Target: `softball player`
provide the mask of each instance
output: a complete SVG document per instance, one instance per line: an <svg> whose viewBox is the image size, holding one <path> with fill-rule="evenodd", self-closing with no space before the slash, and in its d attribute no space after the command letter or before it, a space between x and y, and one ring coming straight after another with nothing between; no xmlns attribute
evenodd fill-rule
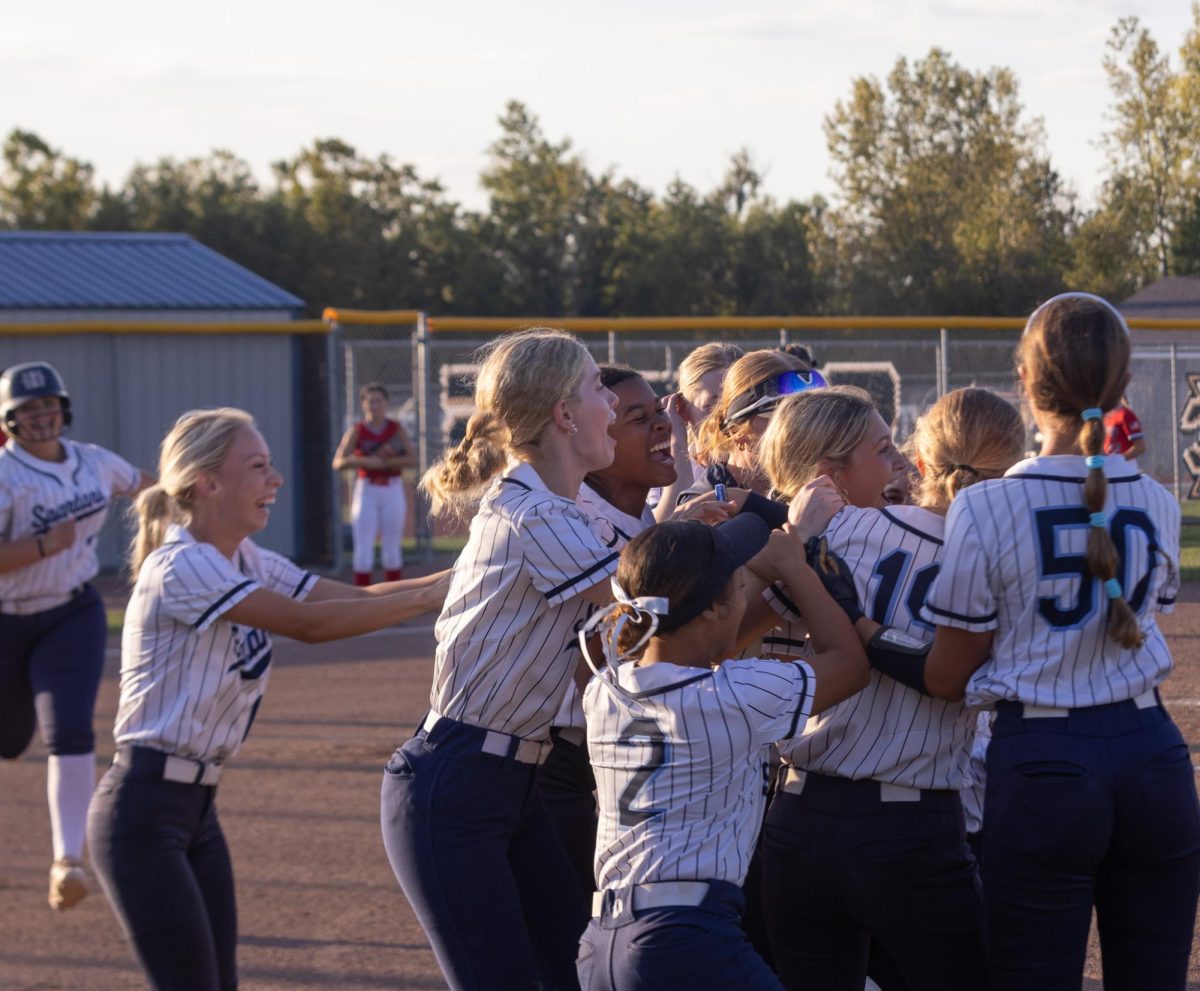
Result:
<svg viewBox="0 0 1200 991"><path fill-rule="evenodd" d="M1120 313L1098 297L1072 292L1047 301L1030 316L1017 351L1018 370L1035 420L1045 439L1042 455L1016 464L1003 479L972 487L957 498L948 516L944 565L927 602L938 629L925 668L925 682L935 695L997 710L987 757L983 876L993 986L1022 991L1079 987L1093 907L1098 921L1106 988L1184 988L1200 884L1200 816L1189 749L1158 698L1157 687L1171 671L1172 659L1154 613L1173 609L1178 583L1180 507L1169 493L1120 457L1104 457L1103 412L1115 408L1129 380L1130 338Z"/></svg>
<svg viewBox="0 0 1200 991"><path fill-rule="evenodd" d="M758 462L758 445L773 410L786 395L825 386L825 379L799 359L779 350L759 350L747 354L735 361L728 371L720 398L712 412L701 424L696 442L696 458L706 469L691 488L678 496L681 503L694 495L709 491L717 484L750 489L760 496L766 495L768 484Z"/></svg>
<svg viewBox="0 0 1200 991"><path fill-rule="evenodd" d="M779 746L785 767L782 789L767 814L763 859L765 912L777 969L788 988L862 989L873 943L878 944L909 987L963 991L986 987L981 903L975 864L966 846L959 792L966 780L972 717L961 704L932 699L874 671L866 688L808 724L804 733ZM930 629L922 614L923 599L941 564L943 515L956 489L985 473L997 477L1021 456L1024 428L1014 407L984 390L960 390L945 397L920 422L914 439L926 477L919 505L882 507L890 479L908 467L891 446L890 432L864 392L834 388L789 399L777 412L762 444L763 464L777 490L787 496L825 469L850 502L825 531L826 544L843 559L853 578L854 594L873 619L911 637Z"/></svg>
<svg viewBox="0 0 1200 991"><path fill-rule="evenodd" d="M647 503L647 493L656 487L671 491L678 455L686 456L686 448L678 445L666 407L668 400L660 400L645 379L632 368L615 365L600 365L601 381L617 397L616 418L608 433L615 443L613 463L609 467L587 474L576 501L598 539L617 553L636 534L655 523L655 515ZM580 693L573 682L551 729L552 747L537 777L540 792L575 869L587 906L594 890L593 871L596 825L595 783L585 745L585 725ZM679 512L681 517L693 516L716 523L725 518L732 505L696 499Z"/></svg>
<svg viewBox="0 0 1200 991"><path fill-rule="evenodd" d="M438 513L449 506L465 510L483 493L436 629L437 645L430 711L413 737L397 750L386 768L382 786L382 831L389 859L452 988L492 988L575 987L574 953L587 918L575 876L536 787L536 774L550 747L550 729L580 662L574 636L595 604L610 600L607 579L616 568L617 553L596 537L575 501L585 476L612 463L615 444L608 432L615 401L582 343L560 332L540 330L504 337L488 351L476 385L476 407L463 440L423 478Z"/></svg>
<svg viewBox="0 0 1200 991"><path fill-rule="evenodd" d="M356 474L352 498L353 568L355 586L370 585L374 564L375 544L378 537L386 582L403 578L402 542L406 512L406 499L403 469L416 464L415 452L405 429L399 422L386 417L388 393L380 383L369 383L359 391L364 418L345 433L334 456L333 467L335 471L354 469Z"/></svg>
<svg viewBox="0 0 1200 991"><path fill-rule="evenodd" d="M593 619L579 636L586 655L588 631L599 628L609 663L585 689L589 749L596 772L600 810L593 917L580 945L578 969L584 991L678 988L747 989L779 988L779 982L751 947L739 925L744 880L760 828L769 744L797 733L809 715L859 689L866 681L864 653L847 621L835 609L815 637L817 651L808 662L730 660L747 603L743 564L769 579L782 579L807 610L814 613L833 605L803 560L802 543L794 533L774 532L759 517L743 515L712 529L694 521L665 522L639 535L623 550L615 588L619 603Z"/></svg>
<svg viewBox="0 0 1200 991"><path fill-rule="evenodd" d="M618 553L628 540L655 522L653 512L646 503L647 493L654 487L668 488L676 481L670 424L661 402L644 378L631 368L601 364L601 381L616 397L616 418L608 433L615 443L613 465L587 475L576 501L600 542ZM595 783L585 744L586 730L579 691L573 682L551 728L552 747L537 775L538 789L574 868L587 907L594 888L593 873L596 827Z"/></svg>
<svg viewBox="0 0 1200 991"><path fill-rule="evenodd" d="M1118 454L1129 460L1134 460L1144 452L1145 448L1144 434L1139 419L1123 399L1121 404L1106 414L1103 421L1105 431L1104 454L1109 455Z"/></svg>
<svg viewBox="0 0 1200 991"><path fill-rule="evenodd" d="M159 482L138 497L139 529L131 550L131 572L138 575L125 616L114 762L97 788L88 815L88 836L97 873L153 988L208 990L236 988L236 913L231 863L215 807L216 788L226 763L236 755L253 722L269 677L273 632L314 643L383 628L440 605L446 586L445 575L364 589L316 578L281 556L257 547L249 538L266 525L281 479L250 416L238 409L216 409L185 413L162 442Z"/></svg>
<svg viewBox="0 0 1200 991"><path fill-rule="evenodd" d="M0 375L0 418L10 439L0 450L0 756L14 760L26 750L37 723L48 751L47 780L53 855L49 881L49 903L53 909L69 909L88 893L88 881L82 863L87 807L95 784L93 712L104 660L107 625L100 594L88 584L99 571L95 543L114 495L134 496L151 479L115 454L95 445L74 443L61 435L71 422L70 397L58 372L45 362L15 365Z"/></svg>

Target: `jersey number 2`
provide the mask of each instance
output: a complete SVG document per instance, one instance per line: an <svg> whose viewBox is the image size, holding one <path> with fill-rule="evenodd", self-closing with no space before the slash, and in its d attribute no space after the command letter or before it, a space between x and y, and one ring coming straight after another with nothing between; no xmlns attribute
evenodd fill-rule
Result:
<svg viewBox="0 0 1200 991"><path fill-rule="evenodd" d="M1059 596L1040 596L1038 602L1039 614L1052 626L1060 628L1077 628L1087 621L1095 608L1096 579L1087 570L1086 554L1060 554L1057 550L1057 531L1060 527L1086 529L1089 524L1089 513L1080 506L1037 510L1035 515L1042 579L1073 577L1080 579L1075 602L1062 607ZM1140 611L1145 602L1154 565L1154 555L1158 548L1154 524L1142 509L1122 508L1113 514L1110 523L1110 532L1120 564L1119 575L1127 603L1135 613ZM1127 552L1128 532L1130 528L1142 531L1146 535L1151 565L1134 586Z"/></svg>
<svg viewBox="0 0 1200 991"><path fill-rule="evenodd" d="M650 758L648 762L640 766L622 792L619 799L619 825L623 827L635 826L662 813L662 809L636 809L633 805L638 793L653 773L664 765L666 757L665 736L655 720L644 718L635 718L624 729L617 741L619 745L649 746Z"/></svg>

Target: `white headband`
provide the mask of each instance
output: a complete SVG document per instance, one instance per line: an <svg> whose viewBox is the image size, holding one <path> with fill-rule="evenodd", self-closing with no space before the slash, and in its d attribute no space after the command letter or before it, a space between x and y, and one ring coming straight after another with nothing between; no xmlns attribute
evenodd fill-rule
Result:
<svg viewBox="0 0 1200 991"><path fill-rule="evenodd" d="M1043 309L1058 301L1072 298L1085 299L1099 303L1109 310L1117 319L1128 338L1131 334L1124 317L1116 307L1106 299L1091 293L1074 291L1059 294L1047 300L1038 306L1029 317L1022 332L1022 336L1028 332L1034 320Z"/></svg>
<svg viewBox="0 0 1200 991"><path fill-rule="evenodd" d="M624 625L634 618L625 613L617 618L611 635L603 639L603 648L609 667L615 667L623 658L631 656L641 649L657 631L660 618L668 615L670 604L666 597L652 596L630 597L613 578L610 583L616 604L632 607L638 620L646 617L648 628L641 638L627 650L615 657L610 651L610 643L617 643ZM578 636L582 651L589 666L595 673L599 672L589 653L587 642L589 635L604 624L611 616L617 605L610 606L594 614L580 630Z"/></svg>

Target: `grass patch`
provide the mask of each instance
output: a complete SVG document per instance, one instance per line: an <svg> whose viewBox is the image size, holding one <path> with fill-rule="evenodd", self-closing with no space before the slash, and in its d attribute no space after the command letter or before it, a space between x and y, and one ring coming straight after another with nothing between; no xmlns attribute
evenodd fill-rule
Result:
<svg viewBox="0 0 1200 991"><path fill-rule="evenodd" d="M110 634L116 634L121 632L124 616L124 610L120 609L111 608L106 609L107 629Z"/></svg>
<svg viewBox="0 0 1200 991"><path fill-rule="evenodd" d="M1182 581L1200 581L1200 518L1184 518L1184 524L1181 530L1181 559L1180 564Z"/></svg>
<svg viewBox="0 0 1200 991"><path fill-rule="evenodd" d="M461 552L467 541L467 534L462 535L440 536L434 536L431 541L434 552L439 553L457 554ZM403 542L403 550L406 555L416 555L419 550L417 542L412 539L408 539Z"/></svg>

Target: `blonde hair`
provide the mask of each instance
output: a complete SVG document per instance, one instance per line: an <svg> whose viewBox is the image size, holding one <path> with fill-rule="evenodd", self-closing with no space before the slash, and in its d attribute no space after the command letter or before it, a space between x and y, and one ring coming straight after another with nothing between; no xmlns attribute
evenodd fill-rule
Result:
<svg viewBox="0 0 1200 991"><path fill-rule="evenodd" d="M477 502L485 485L504 468L510 455L535 463L543 433L552 420L555 403L578 396L589 354L583 344L567 333L547 328L538 328L503 337L480 351L476 356L482 363L475 386L475 413L470 417L462 442L451 448L426 471L419 484L431 499L431 511L435 516L450 513L466 517Z"/></svg>
<svg viewBox="0 0 1200 991"><path fill-rule="evenodd" d="M701 464L711 465L725 460L743 443L753 437L750 419L727 426L725 422L731 401L773 377L788 371L806 371L809 366L800 359L779 350L757 350L745 354L731 365L725 378L721 396L709 417L701 424L697 436L695 456Z"/></svg>
<svg viewBox="0 0 1200 991"><path fill-rule="evenodd" d="M131 577L136 580L145 559L164 542L167 527L172 523L187 525L190 521L196 483L202 473L217 470L227 456L239 429L256 427L251 414L239 409L225 407L190 411L180 416L161 443L157 482L139 494L131 510L136 522L136 532L130 544L128 561Z"/></svg>
<svg viewBox="0 0 1200 991"><path fill-rule="evenodd" d="M835 386L800 393L788 397L778 406L762 439L759 450L760 461L773 487L780 496L789 500L805 485L818 476L818 464L824 459L838 466L844 465L865 436L872 416L877 411L872 398L865 390L851 386Z"/></svg>
<svg viewBox="0 0 1200 991"><path fill-rule="evenodd" d="M1105 300L1081 294L1066 294L1043 303L1030 318L1016 352L1018 368L1024 371L1024 384L1031 405L1068 428L1078 425L1078 445L1085 456L1103 456L1105 431L1101 418L1081 419L1084 410L1110 411L1120 403L1128 378L1131 349L1128 330L1121 315ZM1089 526L1086 556L1087 570L1103 584L1116 577L1119 560L1107 526ZM1108 635L1126 648L1138 648L1145 639L1135 614L1122 595L1110 599ZM1103 513L1109 486L1101 463L1087 471L1083 494L1088 514Z"/></svg>
<svg viewBox="0 0 1200 991"><path fill-rule="evenodd" d="M710 342L694 349L681 362L678 369L678 390L690 403L699 387L700 379L705 375L713 371L729 369L745 353L741 347L733 344L717 342Z"/></svg>
<svg viewBox="0 0 1200 991"><path fill-rule="evenodd" d="M916 425L907 452L922 473L913 498L918 505L936 512L945 512L958 491L980 480L998 478L1022 457L1025 440L1025 426L1016 408L1000 396L981 388L961 388L946 394L921 416Z"/></svg>

